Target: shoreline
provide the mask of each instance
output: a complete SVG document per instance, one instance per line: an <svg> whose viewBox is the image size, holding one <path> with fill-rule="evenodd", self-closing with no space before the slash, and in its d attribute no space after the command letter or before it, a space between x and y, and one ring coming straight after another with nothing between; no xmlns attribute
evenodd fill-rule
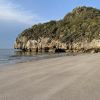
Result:
<svg viewBox="0 0 100 100"><path fill-rule="evenodd" d="M24 64L27 63L25 64L29 63L33 63L44 60L54 59L58 58L69 57L79 56L90 55L100 54L100 53L91 53L93 54L89 53L58 53L52 54L52 53L45 56L41 56L40 58L32 59L28 59L23 61L10 63L2 64L0 65L0 69L10 68L8 67L13 66L14 66L18 64ZM51 55L52 55L52 56L51 57Z"/></svg>
<svg viewBox="0 0 100 100"><path fill-rule="evenodd" d="M28 58L25 60L16 61L7 63L2 63L0 64L0 68L6 66L12 65L20 63L24 63L27 62L25 63L30 62L35 62L41 60L49 59L61 57L68 56L75 55L77 54L67 53L53 53L55 54L51 53L47 53L49 54L39 54L38 56L38 53L36 57L36 54L34 58L34 56L28 56L32 58L30 59ZM27 57L27 56L26 55L26 57ZM12 61L13 61L13 60L12 59Z"/></svg>

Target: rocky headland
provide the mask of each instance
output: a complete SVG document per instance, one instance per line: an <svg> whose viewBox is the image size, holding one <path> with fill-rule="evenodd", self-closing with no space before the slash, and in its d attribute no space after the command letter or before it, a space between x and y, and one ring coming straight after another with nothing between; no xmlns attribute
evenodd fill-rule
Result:
<svg viewBox="0 0 100 100"><path fill-rule="evenodd" d="M32 51L39 52L43 51L44 52L94 52L99 52L100 50L100 10L95 8L90 7L86 7L84 6L82 7L78 7L74 9L73 10L73 11L69 13L62 19L58 21L51 21L46 23L34 25L30 28L25 30L21 33L20 33L16 39L15 44L14 42L14 47L15 49L19 49L27 51Z"/></svg>

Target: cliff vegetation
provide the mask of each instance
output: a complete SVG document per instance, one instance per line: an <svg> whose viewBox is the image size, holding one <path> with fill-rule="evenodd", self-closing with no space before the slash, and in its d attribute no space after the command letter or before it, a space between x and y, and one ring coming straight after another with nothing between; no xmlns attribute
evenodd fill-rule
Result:
<svg viewBox="0 0 100 100"><path fill-rule="evenodd" d="M30 28L25 30L20 34L19 35L16 39L14 46L14 48L19 49L30 51L67 51L79 52L80 51L84 52L91 51L91 50L97 52L99 51L100 45L100 10L95 8L90 7L86 7L85 6L81 7L74 8L73 11L64 16L64 18L58 21L53 21L55 20L46 23L34 25Z"/></svg>

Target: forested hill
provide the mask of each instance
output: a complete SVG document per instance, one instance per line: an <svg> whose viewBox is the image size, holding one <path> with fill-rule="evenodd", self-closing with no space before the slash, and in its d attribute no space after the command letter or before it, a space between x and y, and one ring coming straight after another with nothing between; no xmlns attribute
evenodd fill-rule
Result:
<svg viewBox="0 0 100 100"><path fill-rule="evenodd" d="M66 15L65 16L62 20L56 21L51 21L46 23L40 24L35 25L30 28L25 30L20 34L19 35L16 39L15 48L24 49L28 49L27 44L28 41L30 40L34 40L38 42L37 45L38 48L39 47L39 43L43 44L42 43L42 38L46 39L48 40L44 43L47 45L43 46L44 49L44 47L53 48L55 45L55 48L58 48L58 44L64 46L59 46L60 48L69 49L75 49L75 48L77 49L74 44L77 44L78 47L80 43L80 49L84 48L85 49L87 47L83 46L83 42L90 43L93 41L96 42L100 39L100 10L95 8L90 7L86 7L84 6L82 7L78 7L76 8L71 12ZM57 43L52 43L53 40L53 42L57 41ZM30 49L34 47L29 47ZM92 47L90 48L95 48L93 47ZM29 42L28 44L30 44ZM96 44L95 42L94 44ZM97 41L94 41L95 40Z"/></svg>

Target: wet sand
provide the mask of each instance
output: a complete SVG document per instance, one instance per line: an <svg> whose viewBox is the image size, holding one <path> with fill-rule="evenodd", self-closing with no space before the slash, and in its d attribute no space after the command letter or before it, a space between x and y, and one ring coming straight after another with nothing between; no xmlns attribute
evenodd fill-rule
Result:
<svg viewBox="0 0 100 100"><path fill-rule="evenodd" d="M34 62L21 63L12 65L5 65L7 66L3 69L0 69L0 100L100 100L100 53L96 54L88 54L72 56L60 57L56 58L48 59L41 60Z"/></svg>

